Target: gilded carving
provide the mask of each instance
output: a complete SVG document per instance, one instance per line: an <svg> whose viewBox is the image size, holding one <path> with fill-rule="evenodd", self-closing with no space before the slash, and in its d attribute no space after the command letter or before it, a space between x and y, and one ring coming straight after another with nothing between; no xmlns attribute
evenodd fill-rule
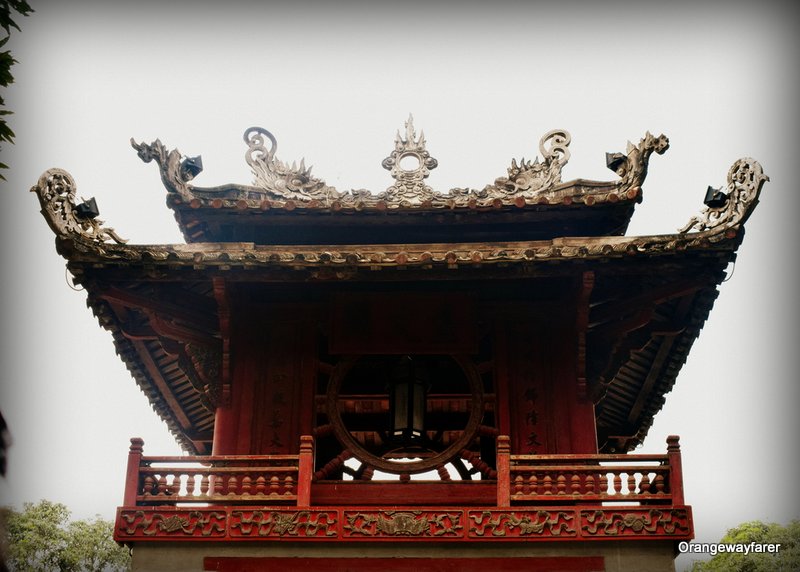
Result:
<svg viewBox="0 0 800 572"><path fill-rule="evenodd" d="M460 530L462 529L460 512L447 512L439 513L428 511L376 511L372 512L345 512L347 522L344 526L348 536L380 537L385 536L400 537L404 536L417 537L442 537L461 536Z"/></svg>
<svg viewBox="0 0 800 572"><path fill-rule="evenodd" d="M335 528L337 520L335 514L327 511L313 511L309 510L285 512L256 510L252 511L232 511L230 523L231 536L282 537L286 536L295 537L332 537L337 535Z"/></svg>
<svg viewBox="0 0 800 572"><path fill-rule="evenodd" d="M123 511L118 522L123 523L119 527L119 532L127 536L135 536L142 535L146 537L161 536L190 536L211 537L224 536L226 516L225 512L209 511L191 511L179 513L170 513L135 511Z"/></svg>
<svg viewBox="0 0 800 572"><path fill-rule="evenodd" d="M691 230L704 231L719 228L728 228L744 223L757 203L763 184L770 179L763 172L762 166L752 158L741 158L733 164L728 173L724 205L716 207L709 206L699 215L692 217L688 223L678 231L682 233L686 233Z"/></svg>
<svg viewBox="0 0 800 572"><path fill-rule="evenodd" d="M636 511L613 511L607 510L581 511L582 534L610 536L650 534L685 535L691 531L688 514L685 509L669 509L665 510L652 509Z"/></svg>
<svg viewBox="0 0 800 572"><path fill-rule="evenodd" d="M40 178L37 184L30 190L36 193L40 203L42 213L53 231L60 236L70 235L87 239L97 244L105 243L110 240L122 245L128 241L118 236L113 228L103 228L103 221L96 218L96 214L82 214L81 205L76 205L75 201L76 193L76 185L71 175L62 169L53 168L46 171Z"/></svg>
<svg viewBox="0 0 800 572"><path fill-rule="evenodd" d="M570 512L541 510L533 512L522 512L518 511L508 512L488 511L470 512L469 517L472 521L469 531L470 536L484 537L487 533L495 537L550 536L558 537L575 535L574 515Z"/></svg>

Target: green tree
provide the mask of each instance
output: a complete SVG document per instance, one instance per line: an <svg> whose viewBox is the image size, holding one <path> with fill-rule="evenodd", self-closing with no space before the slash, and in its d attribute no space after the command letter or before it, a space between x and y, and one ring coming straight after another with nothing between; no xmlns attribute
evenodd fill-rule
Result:
<svg viewBox="0 0 800 572"><path fill-rule="evenodd" d="M27 16L34 11L25 0L0 0L0 26L5 31L5 36L0 42L0 48L4 47L9 40L12 27L20 31L19 27L12 17L16 14ZM7 88L14 80L11 71L12 66L16 63L11 54L10 50L0 51L0 87ZM13 113L5 108L4 96L0 96L0 142L13 143L15 135L5 118ZM7 165L0 163L0 169L8 169ZM4 176L0 173L0 180L5 180Z"/></svg>
<svg viewBox="0 0 800 572"><path fill-rule="evenodd" d="M706 562L695 562L690 572L786 572L800 570L800 521L793 521L785 526L757 521L750 521L730 529L720 542L724 544L739 544L762 543L781 544L777 554L750 552L746 554L738 552L718 554Z"/></svg>
<svg viewBox="0 0 800 572"><path fill-rule="evenodd" d="M8 568L16 572L97 572L129 570L130 562L128 551L114 542L112 536L113 524L102 519L69 521L70 511L62 504L43 500L36 504L26 503L21 513L9 508L3 509L8 538Z"/></svg>

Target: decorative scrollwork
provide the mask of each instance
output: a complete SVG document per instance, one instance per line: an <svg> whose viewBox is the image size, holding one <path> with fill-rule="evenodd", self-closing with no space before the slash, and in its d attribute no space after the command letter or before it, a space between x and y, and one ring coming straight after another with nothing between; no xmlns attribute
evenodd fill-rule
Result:
<svg viewBox="0 0 800 572"><path fill-rule="evenodd" d="M391 201L405 201L411 204L418 204L433 198L434 194L432 189L424 183L424 179L428 177L431 169L437 168L438 161L430 155L426 148L426 143L423 131L417 138L413 123L413 116L409 114L409 119L405 123L405 137L401 137L398 130L395 141L395 148L390 155L383 160L382 165L385 169L389 170L396 183L387 189L382 196Z"/></svg>
<svg viewBox="0 0 800 572"><path fill-rule="evenodd" d="M683 234L691 230L703 231L723 227L727 228L744 223L750 215L758 200L763 184L769 180L768 176L764 174L762 166L752 158L747 157L737 160L730 169L727 176L726 199L723 205L718 207L708 207L699 215L692 217L688 223L678 231Z"/></svg>
<svg viewBox="0 0 800 572"><path fill-rule="evenodd" d="M582 535L614 536L631 535L686 535L692 530L688 514L685 509L651 509L646 511L642 510L625 512L605 510L581 511L582 529Z"/></svg>
<svg viewBox="0 0 800 572"><path fill-rule="evenodd" d="M87 239L98 244L112 240L118 244L124 244L128 240L122 239L111 227L103 228L103 221L98 219L93 214L82 214L80 207L75 205L76 186L73 178L69 173L61 169L49 169L40 178L37 184L30 191L36 193L41 205L41 211L51 228L57 235L64 236L70 235Z"/></svg>
<svg viewBox="0 0 800 572"><path fill-rule="evenodd" d="M379 537L384 536L400 537L404 536L417 537L439 537L460 536L461 524L461 512L444 512L418 511L394 511L346 512L345 516L348 523L343 526L347 536Z"/></svg>
<svg viewBox="0 0 800 572"><path fill-rule="evenodd" d="M118 532L125 537L154 537L172 536L215 537L224 536L226 516L225 512L196 510L177 513L163 512L147 512L141 511L123 511L118 521Z"/></svg>
<svg viewBox="0 0 800 572"><path fill-rule="evenodd" d="M335 536L336 517L334 513L327 511L303 511L287 512L256 510L252 511L232 511L231 516L231 536L278 537L328 537Z"/></svg>
<svg viewBox="0 0 800 572"><path fill-rule="evenodd" d="M470 527L470 536L484 537L488 533L496 537L554 536L569 535L575 536L576 532L573 514L568 512L539 510L532 512L502 512L496 511L470 512L469 516L473 523Z"/></svg>

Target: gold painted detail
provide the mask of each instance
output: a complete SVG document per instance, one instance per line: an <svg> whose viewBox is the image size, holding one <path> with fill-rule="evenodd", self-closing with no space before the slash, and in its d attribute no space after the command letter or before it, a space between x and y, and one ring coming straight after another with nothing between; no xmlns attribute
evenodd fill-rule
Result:
<svg viewBox="0 0 800 572"><path fill-rule="evenodd" d="M469 531L470 536L484 537L487 533L496 537L544 536L575 536L574 514L563 511L552 511L540 510L533 512L496 512L492 511L472 512L468 515L472 522Z"/></svg>

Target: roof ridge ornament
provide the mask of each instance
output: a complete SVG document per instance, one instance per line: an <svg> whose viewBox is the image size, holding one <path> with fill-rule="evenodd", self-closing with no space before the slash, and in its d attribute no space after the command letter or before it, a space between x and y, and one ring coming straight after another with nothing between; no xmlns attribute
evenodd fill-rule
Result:
<svg viewBox="0 0 800 572"><path fill-rule="evenodd" d="M277 141L273 134L261 127L250 127L245 132L243 138L248 147L245 158L255 177L253 186L269 191L279 197L290 200L326 199L331 200L339 198L340 194L335 188L326 185L324 181L311 176L312 166L305 167L305 158L301 159L299 167L294 161L291 166L278 159L275 155L277 148ZM265 147L265 137L272 143L268 151Z"/></svg>
<svg viewBox="0 0 800 572"><path fill-rule="evenodd" d="M730 228L744 223L749 217L757 203L764 183L769 181L769 177L763 173L763 169L759 162L749 157L738 159L728 171L726 192L720 195L719 199L715 201L706 201L707 207L698 215L691 218L686 225L679 229L679 233L684 234L691 230L702 231L713 230L719 227Z"/></svg>
<svg viewBox="0 0 800 572"><path fill-rule="evenodd" d="M66 170L56 168L46 170L31 191L36 193L40 203L42 213L52 230L59 236L70 236L88 239L94 243L101 244L112 240L118 244L126 244L127 240L121 238L111 227L103 228L103 221L97 218L99 212L94 197L79 204L75 204L76 190L76 185L73 178Z"/></svg>
<svg viewBox="0 0 800 572"><path fill-rule="evenodd" d="M401 137L399 129L395 139L395 148L390 155L382 161L382 166L389 171L396 182L386 190L382 197L390 201L404 201L410 204L421 204L434 198L434 190L423 182L429 175L431 169L438 167L438 161L430 155L426 148L426 143L423 130L417 138L413 123L413 116L409 113L409 118L405 123L405 138Z"/></svg>
<svg viewBox="0 0 800 572"><path fill-rule="evenodd" d="M308 208L375 208L379 210L414 208L448 209L457 208L500 208L513 205L586 203L591 204L641 198L641 189L652 153L662 154L669 148L669 139L663 135L656 137L648 132L636 146L628 142L627 153L606 154L608 165L621 178L614 182L574 181L572 185L561 182L561 170L570 158L571 135L565 129L554 129L544 134L539 142L540 159L512 161L506 175L481 189L453 188L446 192L436 192L424 182L438 162L427 150L424 132L417 135L413 123L413 116L409 115L404 136L398 131L393 152L381 162L395 180L394 184L381 193L373 193L364 189L340 191L312 175L304 160L290 165L276 158L277 140L269 131L260 127L247 128L243 136L248 148L244 158L254 174L253 185L230 184L213 187L198 187L189 183L202 169L201 157L184 157L176 150L167 151L158 139L150 144L130 142L144 162L155 161L159 166L162 181L169 192L178 195L169 201L170 206L185 203L198 207L212 203L217 206L235 206L239 209L264 209L286 205L291 209L301 205Z"/></svg>
<svg viewBox="0 0 800 572"><path fill-rule="evenodd" d="M501 177L495 180L494 185L488 186L483 190L488 194L495 193L526 197L536 196L539 191L546 190L561 182L561 169L568 162L570 155L568 147L571 142L571 135L565 129L553 129L541 137L539 144L539 149L544 162L540 162L537 156L534 161L525 161L524 156L517 165L516 159L512 159L511 166L507 169L508 177Z"/></svg>

